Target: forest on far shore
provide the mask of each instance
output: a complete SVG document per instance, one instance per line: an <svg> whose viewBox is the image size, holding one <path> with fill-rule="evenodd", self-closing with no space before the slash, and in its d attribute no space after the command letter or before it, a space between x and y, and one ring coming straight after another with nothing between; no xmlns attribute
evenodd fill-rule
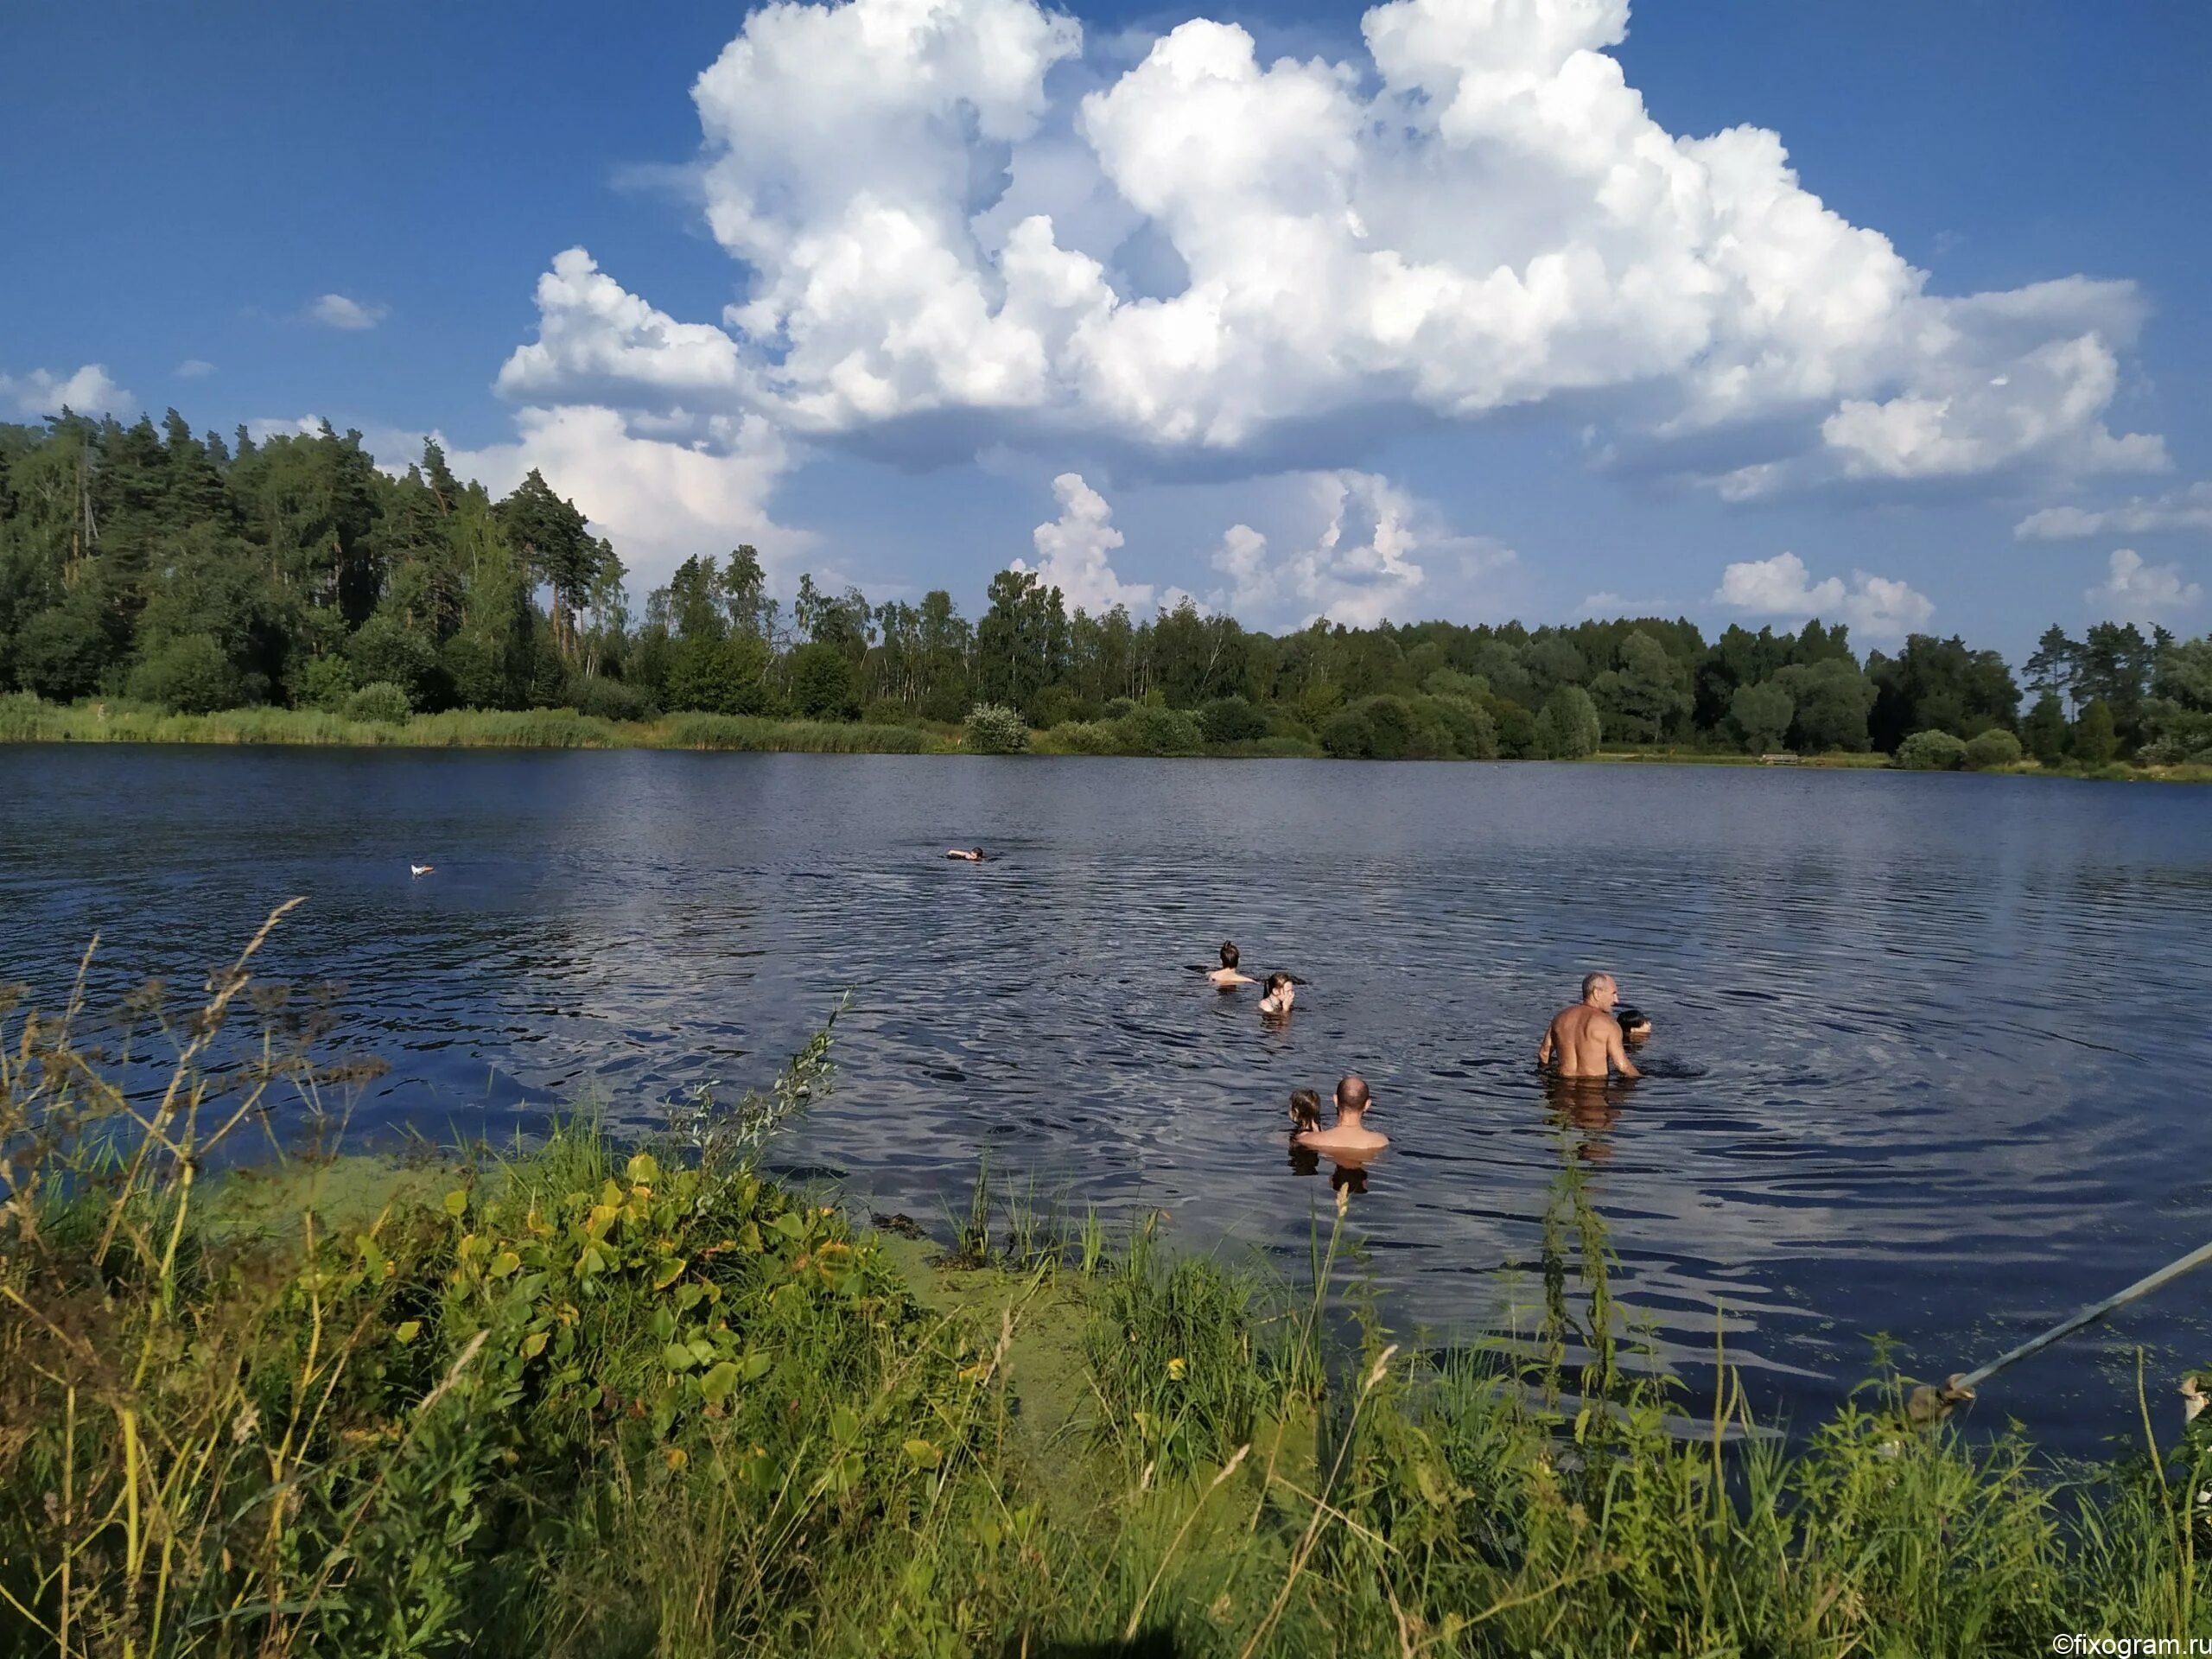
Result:
<svg viewBox="0 0 2212 1659"><path fill-rule="evenodd" d="M913 604L801 582L789 607L770 595L754 550L689 560L632 610L620 553L535 471L502 500L455 477L435 442L398 478L380 471L355 434L197 435L174 410L162 425L62 415L37 426L0 426L0 686L52 702L124 698L191 714L259 705L320 709L372 721L448 709L571 709L615 721L690 712L929 727L967 722L971 747L1020 747L1033 729L1062 752L1313 753L1375 758L1580 757L1605 745L1662 744L1715 752L1891 753L1910 766L2073 765L2212 763L2212 641L2103 621L2076 639L2053 626L2018 677L1999 653L1952 638L1913 634L1895 654L1853 650L1845 626L1811 621L1795 632L1731 626L1710 641L1687 619L1628 618L1534 627L1430 621L1353 628L1324 620L1276 636L1185 603L1148 618L1072 610L1032 572L1001 570L972 622L942 589Z"/></svg>

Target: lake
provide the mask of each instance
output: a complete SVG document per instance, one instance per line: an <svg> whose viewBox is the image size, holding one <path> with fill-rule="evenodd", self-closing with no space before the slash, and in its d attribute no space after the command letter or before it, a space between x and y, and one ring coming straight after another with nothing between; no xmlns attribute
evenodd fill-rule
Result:
<svg viewBox="0 0 2212 1659"><path fill-rule="evenodd" d="M0 971L58 1004L85 940L100 932L96 1005L154 974L181 987L232 953L278 899L308 896L262 958L266 976L338 983L342 1039L391 1062L353 1107L354 1130L500 1136L583 1096L641 1125L691 1084L765 1083L849 988L836 1094L778 1149L781 1164L947 1234L978 1166L1117 1217L1164 1207L1185 1244L1249 1243L1297 1272L1332 1187L1285 1155L1287 1095L1362 1071L1393 1142L1351 1205L1351 1230L1395 1328L1469 1334L1500 1322L1510 1263L1531 1300L1539 1223L1564 1158L1582 1165L1624 1262L1622 1292L1693 1377L1722 1322L1756 1403L1805 1415L1866 1375L1870 1332L1889 1332L1923 1376L1967 1369L2212 1236L2212 796L2196 790L1994 777L1662 766L100 748L0 747ZM2133 1422L2133 1344L2147 1344L2162 1433L2177 1368L2212 1358L2212 1272L1999 1378L1977 1410L1984 1424L2017 1416L2046 1443L2085 1452ZM1531 1065L1545 1021L1599 966L1656 1021L1644 1078L1612 1106L1556 1110ZM1308 980L1287 1029L1264 1028L1252 992L1217 996L1192 972L1224 940ZM941 855L978 841L1001 855L980 868Z"/></svg>

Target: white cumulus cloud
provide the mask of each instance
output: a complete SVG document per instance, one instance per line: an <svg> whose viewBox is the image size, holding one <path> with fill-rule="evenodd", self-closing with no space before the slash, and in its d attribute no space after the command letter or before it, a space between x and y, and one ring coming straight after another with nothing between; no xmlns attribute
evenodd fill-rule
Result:
<svg viewBox="0 0 2212 1659"><path fill-rule="evenodd" d="M766 504L792 462L785 443L772 426L757 416L711 416L694 440L681 442L632 432L620 410L586 404L518 410L516 441L470 450L442 445L456 474L481 482L496 497L512 490L534 467L560 495L574 500L597 533L610 538L626 563L632 592L639 594L664 583L677 564L696 553L721 556L741 542L754 544L772 572L788 576L791 561L813 544L811 536L776 524Z"/></svg>
<svg viewBox="0 0 2212 1659"><path fill-rule="evenodd" d="M1102 616L1118 606L1125 607L1137 620L1143 620L1153 608L1156 589L1150 584L1123 582L1111 567L1111 555L1125 543L1122 532L1112 525L1109 505L1078 474L1066 473L1052 480L1061 514L1055 521L1036 526L1032 540L1039 559L1033 567L1017 557L1010 568L1020 571L1033 570L1046 586L1060 588L1068 608Z"/></svg>
<svg viewBox="0 0 2212 1659"><path fill-rule="evenodd" d="M126 413L136 403L131 393L115 384L103 364L86 364L66 377L40 368L16 378L0 372L0 406L18 418L31 419L60 413L65 407L79 414Z"/></svg>
<svg viewBox="0 0 2212 1659"><path fill-rule="evenodd" d="M1790 551L1767 559L1729 563L1712 599L1715 603L1752 616L1797 620L1818 616L1829 622L1844 621L1863 637L1893 640L1923 627L1935 610L1930 600L1902 581L1856 571L1850 584L1834 575L1815 582L1803 560Z"/></svg>
<svg viewBox="0 0 2212 1659"><path fill-rule="evenodd" d="M517 404L514 440L467 449L440 439L456 473L503 495L534 467L618 548L637 594L664 583L677 564L694 555L721 556L741 542L755 545L772 575L790 576L793 561L815 544L812 535L776 524L768 505L777 486L798 462L779 423L747 406L747 378L732 337L714 325L682 323L624 289L578 247L563 252L537 285L538 337L513 352L499 372L497 391ZM389 470L417 458L421 440L415 437L379 458Z"/></svg>
<svg viewBox="0 0 2212 1659"><path fill-rule="evenodd" d="M176 378L188 379L205 378L215 372L216 365L208 360L195 359L188 359L179 364L174 372Z"/></svg>
<svg viewBox="0 0 2212 1659"><path fill-rule="evenodd" d="M1296 626L1320 617L1354 626L1371 626L1386 619L1405 623L1437 610L1433 587L1447 584L1461 598L1480 579L1514 562L1513 551L1488 538L1458 534L1442 524L1433 509L1379 474L1324 470L1306 479L1316 529L1309 537L1272 545L1265 534L1242 522L1230 527L1210 562L1228 584L1211 597L1211 604L1260 626Z"/></svg>
<svg viewBox="0 0 2212 1659"><path fill-rule="evenodd" d="M2200 583L2186 580L2177 564L2149 565L2135 550L2122 548L2111 552L2106 582L2085 591L2084 599L2104 618L2148 623L2197 606L2203 594Z"/></svg>
<svg viewBox="0 0 2212 1659"><path fill-rule="evenodd" d="M374 328L388 314L388 308L378 303L359 302L342 294L333 292L321 295L308 305L307 315L310 320L342 331L364 331Z"/></svg>
<svg viewBox="0 0 2212 1659"><path fill-rule="evenodd" d="M713 325L682 323L650 305L602 273L586 250L573 247L556 257L551 270L538 280L536 298L540 317L538 339L515 350L499 372L496 386L502 395L526 403L546 399L573 403L594 398L621 406L665 406L671 399L721 408L733 407L744 384L736 342Z"/></svg>
<svg viewBox="0 0 2212 1659"><path fill-rule="evenodd" d="M1126 69L1084 60L1079 25L1028 0L789 0L755 10L692 90L705 141L697 178L709 228L745 272L745 294L715 325L677 321L569 250L540 283L541 337L509 360L501 387L527 402L753 410L797 434L900 435L915 416L958 412L976 443L1084 438L1234 456L1264 472L1319 433L1350 454L1378 412L1456 419L1573 397L1578 424L1597 413L1653 455L1696 437L1700 460L1675 464L1738 500L1828 480L1944 480L2033 467L2055 476L2164 467L2162 441L2105 424L2142 311L2132 284L2068 277L2012 291L1946 297L1877 230L1848 223L1800 182L1777 133L1744 126L1700 137L1666 131L1611 54L1627 30L1626 0L1389 0L1365 14L1363 58L1262 60L1243 28L1198 18L1173 28Z"/></svg>
<svg viewBox="0 0 2212 1659"><path fill-rule="evenodd" d="M319 435L326 423L325 418L314 413L295 417L260 417L251 419L245 423L249 435L257 445L272 438L301 435L312 437Z"/></svg>
<svg viewBox="0 0 2212 1659"><path fill-rule="evenodd" d="M2070 505L2054 506L2029 514L2014 526L2015 539L2050 541L2081 539L2109 533L2136 534L2164 531L2212 531L2212 483L2201 482L2152 498L2136 497L2120 505L2100 510L2086 510Z"/></svg>
<svg viewBox="0 0 2212 1659"><path fill-rule="evenodd" d="M2162 440L2145 435L2113 435L2096 419L2112 400L2119 381L2120 361L2101 333L2094 330L2030 347L2011 361L2011 372L1982 380L1974 356L1929 363L1920 377L1921 386L1884 401L1847 399L1821 423L1821 435L1850 476L1917 479L1984 474L2033 456L2048 457L2075 473L2165 470L2170 464ZM2130 297L2098 293L2107 284L2045 285L2075 292L2046 311L2031 311L2036 321L2090 320L2100 304L2116 308L2110 327L2131 338L2136 327ZM1968 300L1953 308L1968 315L1977 302Z"/></svg>

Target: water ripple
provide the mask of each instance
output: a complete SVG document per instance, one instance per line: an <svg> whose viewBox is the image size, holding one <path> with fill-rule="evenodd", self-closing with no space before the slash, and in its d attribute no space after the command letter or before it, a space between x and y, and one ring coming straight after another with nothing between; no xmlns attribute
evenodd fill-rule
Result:
<svg viewBox="0 0 2212 1659"><path fill-rule="evenodd" d="M832 1173L880 1208L941 1217L959 1205L977 1160L1110 1219L1165 1206L1186 1239L1256 1247L1296 1272L1330 1185L1291 1166L1281 1140L1287 1092L1361 1070L1394 1141L1352 1209L1360 1259L1403 1325L1467 1334L1525 1317L1545 1208L1565 1156L1580 1165L1613 1228L1627 1296L1668 1360L1693 1372L1724 1338L1769 1403L1818 1407L1856 1380L1874 1330L1896 1335L1931 1373L1974 1363L2212 1234L2212 1145L2198 1084L2212 1058L2212 846L2201 792L2007 779L1694 770L748 756L217 752L0 748L0 973L59 995L84 938L102 932L98 998L159 972L181 986L232 951L278 899L310 896L264 959L270 974L340 983L345 1039L393 1066L353 1108L356 1124L501 1135L586 1093L640 1123L678 1090L760 1083L849 988L837 1090L782 1152L791 1169ZM1641 1084L1592 1103L1550 1101L1531 1070L1541 1024L1591 965L1609 966L1659 1025ZM2088 1346L2008 1384L2000 1408L2063 1446L2126 1423ZM1309 982L1281 1028L1189 972L1224 937ZM2212 1286L2182 1284L2115 1329L2171 1357L2202 1358ZM979 868L940 855L979 839L1000 855Z"/></svg>

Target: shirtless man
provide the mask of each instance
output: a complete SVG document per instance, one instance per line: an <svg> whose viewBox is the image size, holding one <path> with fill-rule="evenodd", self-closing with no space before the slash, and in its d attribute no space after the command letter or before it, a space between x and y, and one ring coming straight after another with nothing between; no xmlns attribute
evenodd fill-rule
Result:
<svg viewBox="0 0 2212 1659"><path fill-rule="evenodd" d="M1207 974L1211 982L1218 989L1226 990L1256 982L1249 976L1243 975L1239 969L1240 953L1234 943L1224 943L1220 948L1219 957L1221 966Z"/></svg>
<svg viewBox="0 0 2212 1659"><path fill-rule="evenodd" d="M1610 1012L1618 1000L1618 987L1611 976L1600 972L1586 975L1582 982L1582 1001L1560 1013L1548 1026L1537 1053L1540 1067L1556 1064L1559 1075L1566 1078L1605 1078L1609 1066L1625 1078L1641 1075L1627 1055L1621 1027Z"/></svg>
<svg viewBox="0 0 2212 1659"><path fill-rule="evenodd" d="M1349 1074L1340 1080L1335 1090L1336 1122L1330 1127L1296 1133L1294 1142L1300 1147L1329 1154L1337 1158L1375 1153L1388 1146L1388 1136L1365 1128L1363 1121L1371 1104L1368 1086L1357 1074Z"/></svg>

